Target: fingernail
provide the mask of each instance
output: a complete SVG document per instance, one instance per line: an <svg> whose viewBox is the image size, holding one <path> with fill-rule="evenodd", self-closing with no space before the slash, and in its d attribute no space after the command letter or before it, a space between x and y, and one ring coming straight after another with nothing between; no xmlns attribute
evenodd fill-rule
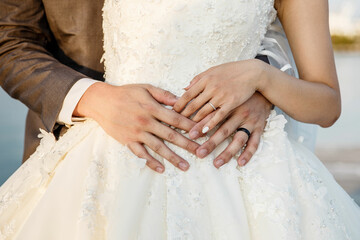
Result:
<svg viewBox="0 0 360 240"><path fill-rule="evenodd" d="M202 133L207 133L209 131L209 127L207 126L202 129Z"/></svg>
<svg viewBox="0 0 360 240"><path fill-rule="evenodd" d="M198 153L200 155L198 156L202 158L206 156L208 152L207 149L200 149Z"/></svg>
<svg viewBox="0 0 360 240"><path fill-rule="evenodd" d="M187 164L183 162L180 162L178 165L180 169L185 170L183 171L187 170Z"/></svg>
<svg viewBox="0 0 360 240"><path fill-rule="evenodd" d="M190 137L190 138L194 139L198 137L199 133L198 131L192 131L189 133Z"/></svg>
<svg viewBox="0 0 360 240"><path fill-rule="evenodd" d="M224 164L224 160L220 159L219 159L215 161L215 165L218 167L222 166Z"/></svg>
<svg viewBox="0 0 360 240"><path fill-rule="evenodd" d="M155 167L157 168L155 170L160 173L164 172L163 171L163 168L159 167Z"/></svg>
<svg viewBox="0 0 360 240"><path fill-rule="evenodd" d="M241 166L244 166L246 162L244 159L240 161Z"/></svg>

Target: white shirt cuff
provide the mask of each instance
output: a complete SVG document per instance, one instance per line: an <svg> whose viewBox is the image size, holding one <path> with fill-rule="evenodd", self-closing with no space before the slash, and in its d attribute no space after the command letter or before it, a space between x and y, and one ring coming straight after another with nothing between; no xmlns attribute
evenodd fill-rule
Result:
<svg viewBox="0 0 360 240"><path fill-rule="evenodd" d="M75 83L69 91L64 99L62 107L58 116L57 121L60 124L64 124L69 127L69 125L73 125L75 121L82 121L86 119L87 118L73 117L72 116L72 115L76 106L83 95L88 88L93 84L100 81L88 78L82 78Z"/></svg>

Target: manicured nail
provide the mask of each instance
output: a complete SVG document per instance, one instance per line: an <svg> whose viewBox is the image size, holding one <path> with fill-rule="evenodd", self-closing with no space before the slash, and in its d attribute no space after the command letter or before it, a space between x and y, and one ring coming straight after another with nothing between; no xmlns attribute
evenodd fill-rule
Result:
<svg viewBox="0 0 360 240"><path fill-rule="evenodd" d="M193 131L192 131L189 133L190 137L190 138L194 139L198 137L199 136L199 132L195 130Z"/></svg>
<svg viewBox="0 0 360 240"><path fill-rule="evenodd" d="M200 155L198 156L202 158L205 157L207 155L208 151L207 149L200 149L198 153Z"/></svg>
<svg viewBox="0 0 360 240"><path fill-rule="evenodd" d="M204 134L208 132L209 131L209 127L207 126L202 129L202 133L204 133Z"/></svg>
<svg viewBox="0 0 360 240"><path fill-rule="evenodd" d="M191 82L184 88L185 89L186 89L190 87L191 86Z"/></svg>
<svg viewBox="0 0 360 240"><path fill-rule="evenodd" d="M183 171L187 170L187 164L183 162L180 162L178 165L180 169L185 170Z"/></svg>
<svg viewBox="0 0 360 240"><path fill-rule="evenodd" d="M219 159L215 161L215 165L218 167L222 166L224 164L224 160L220 159Z"/></svg>
<svg viewBox="0 0 360 240"><path fill-rule="evenodd" d="M246 162L244 159L240 161L241 166L244 166Z"/></svg>
<svg viewBox="0 0 360 240"><path fill-rule="evenodd" d="M160 173L162 173L163 172L163 168L161 167L156 167L156 169L155 170Z"/></svg>

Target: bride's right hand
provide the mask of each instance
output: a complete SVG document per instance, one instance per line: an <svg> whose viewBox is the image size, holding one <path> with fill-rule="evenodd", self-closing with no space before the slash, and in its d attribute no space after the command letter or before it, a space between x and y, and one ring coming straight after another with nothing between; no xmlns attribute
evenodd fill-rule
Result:
<svg viewBox="0 0 360 240"><path fill-rule="evenodd" d="M176 112L166 108L162 104L173 106L177 100L176 96L169 92L159 88L146 84L132 84L119 86L115 86L102 82L94 84L88 88L80 100L74 111L73 115L92 118L111 136L121 143L127 146L136 156L147 160L147 165L152 169L161 173L164 171L164 166L152 156L148 152L144 145L145 145L169 161L175 166L186 172L189 167L189 163L176 154L165 145L163 140L170 142L194 154L199 145L162 123L165 123L188 132L196 123Z"/></svg>

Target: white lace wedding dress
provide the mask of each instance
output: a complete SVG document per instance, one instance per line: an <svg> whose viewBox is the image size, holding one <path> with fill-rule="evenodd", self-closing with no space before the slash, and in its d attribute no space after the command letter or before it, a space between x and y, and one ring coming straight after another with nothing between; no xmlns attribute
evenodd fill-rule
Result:
<svg viewBox="0 0 360 240"><path fill-rule="evenodd" d="M213 166L212 161L230 141L224 143L205 159L200 159L171 144L167 145L190 163L190 169L183 173L165 160L165 173L159 174L149 169L145 164L145 160L137 158L128 149L106 134L94 120L89 119L73 126L56 142L52 134L42 131L40 144L35 153L0 187L0 239L54 240L91 239L194 239L198 240L223 239L338 239L360 239L360 209L338 184L318 159L304 147L288 139L284 127L286 119L273 111L269 117L258 151L245 167L237 167L235 158L218 170ZM254 58L261 49L261 43L267 28L276 15L272 0L106 0L103 11L104 45L105 51L106 81L112 84L147 83L169 90L178 95L194 76L212 66L231 61ZM209 137L204 137L198 141L203 142Z"/></svg>

